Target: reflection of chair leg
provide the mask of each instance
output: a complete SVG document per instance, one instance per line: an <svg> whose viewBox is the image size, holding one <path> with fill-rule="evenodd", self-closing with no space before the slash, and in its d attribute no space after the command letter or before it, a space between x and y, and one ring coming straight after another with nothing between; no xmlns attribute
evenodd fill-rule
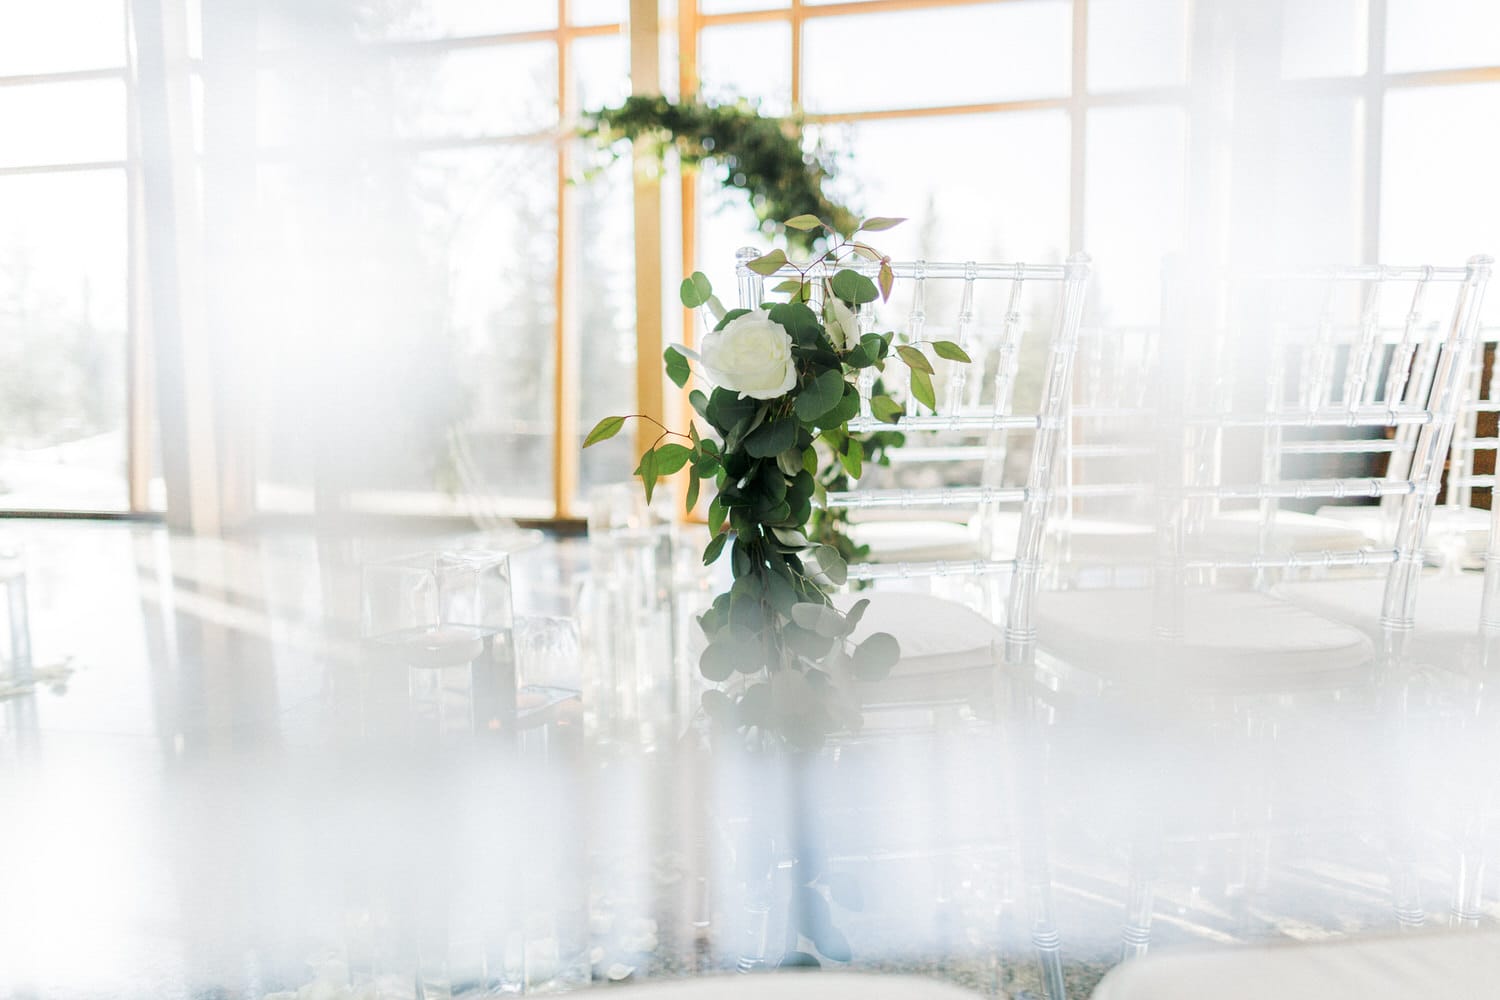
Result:
<svg viewBox="0 0 1500 1000"><path fill-rule="evenodd" d="M1065 1000L1066 996L1061 957L1061 939L1057 929L1053 903L1050 868L1044 844L1040 840L1023 848L1022 860L1027 888L1028 915L1031 927L1031 941L1040 965L1044 995L1048 1000Z"/></svg>
<svg viewBox="0 0 1500 1000"><path fill-rule="evenodd" d="M767 963L767 954L774 873L774 869L766 872L763 877L755 877L745 884L744 920L743 935L737 966L739 972L746 973L764 968Z"/></svg>
<svg viewBox="0 0 1500 1000"><path fill-rule="evenodd" d="M1132 847L1125 911L1125 923L1122 935L1121 960L1125 961L1145 954L1149 947L1154 900L1154 888L1157 848L1155 840L1146 835Z"/></svg>
<svg viewBox="0 0 1500 1000"><path fill-rule="evenodd" d="M1485 826L1481 817L1471 817L1463 833L1458 853L1450 913L1450 927L1474 929L1480 925L1485 861Z"/></svg>

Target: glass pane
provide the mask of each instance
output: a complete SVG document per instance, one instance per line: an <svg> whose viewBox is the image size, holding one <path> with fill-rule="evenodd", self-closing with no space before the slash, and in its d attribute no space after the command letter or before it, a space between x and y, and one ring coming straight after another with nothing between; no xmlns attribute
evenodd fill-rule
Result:
<svg viewBox="0 0 1500 1000"><path fill-rule="evenodd" d="M275 509L307 505L315 481L361 507L388 511L551 514L554 286L556 262L556 156L551 147L527 144L393 157L328 186L326 170L300 174L281 167L260 170L261 281L277 293L265 299L268 441L259 501Z"/></svg>
<svg viewBox="0 0 1500 1000"><path fill-rule="evenodd" d="M628 40L623 37L582 37L573 43L569 64L574 76L574 90L579 109L593 109L620 105L630 92Z"/></svg>
<svg viewBox="0 0 1500 1000"><path fill-rule="evenodd" d="M1124 326L1153 323L1159 318L1161 259L1181 244L1184 211L1185 113L1174 108L1122 108L1094 110L1088 115L1085 191L1085 250L1091 254L1096 267L1090 287L1090 309L1101 323Z"/></svg>
<svg viewBox="0 0 1500 1000"><path fill-rule="evenodd" d="M1053 262L1063 258L1068 232L1068 125L1065 111L1039 111L861 123L848 129L850 151L833 190L849 205L866 213L907 217L910 222L880 235L877 247L903 259ZM965 170L935 169L933 151L941 151L941 163L971 165Z"/></svg>
<svg viewBox="0 0 1500 1000"><path fill-rule="evenodd" d="M126 127L125 87L122 80L108 79L0 87L0 167L73 162L119 160L125 157Z"/></svg>
<svg viewBox="0 0 1500 1000"><path fill-rule="evenodd" d="M125 61L125 4L118 0L47 0L28 2L8 0L0 14L0 76L8 76L124 66Z"/></svg>
<svg viewBox="0 0 1500 1000"><path fill-rule="evenodd" d="M1500 132L1477 124L1500 120L1500 83L1466 86L1394 90L1387 94L1383 138L1380 256L1382 261L1445 264L1459 263L1476 253L1495 254L1500 245L1500 189L1494 182L1494 165L1500 158ZM1490 323L1500 321L1500 295L1486 295L1485 315Z"/></svg>
<svg viewBox="0 0 1500 1000"><path fill-rule="evenodd" d="M628 19L628 0L570 0L568 7L568 16L571 23L575 25L624 24Z"/></svg>
<svg viewBox="0 0 1500 1000"><path fill-rule="evenodd" d="M119 510L126 509L125 356L127 325L126 191L123 170L0 177L0 315L0 507L30 509Z"/></svg>
<svg viewBox="0 0 1500 1000"><path fill-rule="evenodd" d="M1090 90L1097 92L1147 87L1177 85L1185 82L1187 63L1187 0L1091 0L1087 7L1089 20L1087 81Z"/></svg>
<svg viewBox="0 0 1500 1000"><path fill-rule="evenodd" d="M435 56L405 57L392 61L392 91L398 134L407 137L471 137L536 132L557 123L556 45L552 41L455 50Z"/></svg>
<svg viewBox="0 0 1500 1000"><path fill-rule="evenodd" d="M581 409L578 424L580 437L569 446L581 449L583 435L606 415L635 412L636 329L635 322L632 179L630 162L623 159L575 188L573 204L577 221L571 284L566 293L571 296L578 348ZM593 485L628 480L637 462L633 434L629 431L582 452L578 501L580 505Z"/></svg>
<svg viewBox="0 0 1500 1000"><path fill-rule="evenodd" d="M557 28L557 4L553 2L476 2L472 0L406 0L402 4L364 3L358 6L362 21L361 33L364 37L391 39L415 39L470 36L552 29Z"/></svg>
<svg viewBox="0 0 1500 1000"><path fill-rule="evenodd" d="M1388 0L1386 55L1387 70L1395 72L1500 64L1500 5L1493 0Z"/></svg>
<svg viewBox="0 0 1500 1000"><path fill-rule="evenodd" d="M791 29L787 23L771 23L707 27L700 33L699 72L701 93L710 100L727 101L742 98L760 102L761 109L769 114L786 114L791 108Z"/></svg>
<svg viewBox="0 0 1500 1000"><path fill-rule="evenodd" d="M1282 75L1288 79L1362 74L1366 70L1368 43L1368 0L1284 0L1282 8Z"/></svg>
<svg viewBox="0 0 1500 1000"><path fill-rule="evenodd" d="M863 14L809 19L804 27L803 103L810 112L825 113L890 108L935 107L1067 95L1070 83L1071 4L1062 0L1029 0L988 6L968 6L907 12Z"/></svg>
<svg viewBox="0 0 1500 1000"><path fill-rule="evenodd" d="M1276 186L1276 215L1275 246L1291 265L1341 264L1359 260L1363 193L1363 102L1356 98L1332 97L1307 100L1288 100L1283 104L1279 128Z"/></svg>
<svg viewBox="0 0 1500 1000"><path fill-rule="evenodd" d="M785 9L789 6L790 0L699 0L699 10L701 14L709 15L754 10Z"/></svg>

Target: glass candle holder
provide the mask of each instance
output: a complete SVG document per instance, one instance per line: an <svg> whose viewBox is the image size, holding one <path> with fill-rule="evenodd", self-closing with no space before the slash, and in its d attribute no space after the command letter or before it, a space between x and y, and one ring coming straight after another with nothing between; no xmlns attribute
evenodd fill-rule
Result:
<svg viewBox="0 0 1500 1000"><path fill-rule="evenodd" d="M516 719L516 679L513 635L512 582L506 553L470 550L455 552L428 552L366 565L362 575L361 630L368 656L371 717L391 721L404 714L416 737L456 738L477 733L510 731Z"/></svg>

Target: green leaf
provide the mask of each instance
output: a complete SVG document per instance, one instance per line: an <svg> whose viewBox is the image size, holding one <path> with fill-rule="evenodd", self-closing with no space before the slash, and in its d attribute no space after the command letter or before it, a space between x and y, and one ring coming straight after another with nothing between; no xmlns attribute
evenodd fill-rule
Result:
<svg viewBox="0 0 1500 1000"><path fill-rule="evenodd" d="M710 565L718 560L730 536L727 532L720 532L713 537L705 549L702 562L705 566Z"/></svg>
<svg viewBox="0 0 1500 1000"><path fill-rule="evenodd" d="M714 637L700 656L699 670L705 678L716 683L725 681L737 671L746 673L755 672L763 663L763 656L760 644L753 634L738 626L731 626Z"/></svg>
<svg viewBox="0 0 1500 1000"><path fill-rule="evenodd" d="M685 511L690 515L697 505L701 487L701 478L695 469L690 471L688 487L686 492Z"/></svg>
<svg viewBox="0 0 1500 1000"><path fill-rule="evenodd" d="M851 657L855 675L858 679L866 681L877 681L885 679L900 660L900 649L898 641L890 633L876 632L865 639L854 651Z"/></svg>
<svg viewBox="0 0 1500 1000"><path fill-rule="evenodd" d="M972 359L956 342L942 340L933 342L933 347L938 356L947 360L965 363L971 363Z"/></svg>
<svg viewBox="0 0 1500 1000"><path fill-rule="evenodd" d="M888 230L906 221L906 217L873 217L863 221L855 232L872 232Z"/></svg>
<svg viewBox="0 0 1500 1000"><path fill-rule="evenodd" d="M684 306L690 309L707 304L712 295L712 289L708 278L702 272L694 271L692 275L682 281L679 292L681 300Z"/></svg>
<svg viewBox="0 0 1500 1000"><path fill-rule="evenodd" d="M663 354L666 373L673 383L679 388L684 388L692 373L687 360L675 347L668 347Z"/></svg>
<svg viewBox="0 0 1500 1000"><path fill-rule="evenodd" d="M883 260L880 266L878 274L878 285L882 301L888 301L894 282L894 272L888 260Z"/></svg>
<svg viewBox="0 0 1500 1000"><path fill-rule="evenodd" d="M683 445L672 443L668 443L655 448L655 472L658 477L668 476L680 470L692 456L691 449Z"/></svg>
<svg viewBox="0 0 1500 1000"><path fill-rule="evenodd" d="M929 373L920 369L912 369L911 374L911 390L914 397L920 402L932 410L936 409L934 388Z"/></svg>
<svg viewBox="0 0 1500 1000"><path fill-rule="evenodd" d="M840 462L850 477L857 480L861 477L864 455L863 446L858 439L850 438L847 443L847 450L839 453Z"/></svg>
<svg viewBox="0 0 1500 1000"><path fill-rule="evenodd" d="M860 599L853 604L845 614L845 624L846 634L851 634L857 627L871 603L869 599Z"/></svg>
<svg viewBox="0 0 1500 1000"><path fill-rule="evenodd" d="M765 255L748 262L747 267L756 273L766 276L774 274L788 262L785 252L778 248Z"/></svg>
<svg viewBox="0 0 1500 1000"><path fill-rule="evenodd" d="M812 448L807 448L802 453L802 466L804 470L810 477L815 476L818 470L818 462L816 450Z"/></svg>
<svg viewBox="0 0 1500 1000"><path fill-rule="evenodd" d="M920 349L909 345L901 345L897 347L897 352L902 361L915 370L920 370L930 375L934 372L933 366Z"/></svg>
<svg viewBox="0 0 1500 1000"><path fill-rule="evenodd" d="M870 404L872 413L876 419L884 423L897 424L903 413L902 408L888 396L882 395L876 395L871 398Z"/></svg>
<svg viewBox="0 0 1500 1000"><path fill-rule="evenodd" d="M586 437L583 443L584 448L616 436L623 427L627 418L622 416L611 416L604 418L598 422Z"/></svg>
<svg viewBox="0 0 1500 1000"><path fill-rule="evenodd" d="M642 478L647 504L651 502L653 494L659 475L656 469L656 454L654 450L648 449L642 456L635 473Z"/></svg>
<svg viewBox="0 0 1500 1000"><path fill-rule="evenodd" d="M879 294L875 284L867 277L852 269L846 268L836 272L830 283L830 288L837 297L852 305L857 305L876 300Z"/></svg>
<svg viewBox="0 0 1500 1000"><path fill-rule="evenodd" d="M728 537L721 534L725 521L727 512L723 502L716 496L710 503L706 516L707 522L710 530L720 537Z"/></svg>
<svg viewBox="0 0 1500 1000"><path fill-rule="evenodd" d="M789 278L780 282L770 290L777 293L796 292L800 291L803 282L795 278Z"/></svg>
<svg viewBox="0 0 1500 1000"><path fill-rule="evenodd" d="M843 586L847 580L847 564L837 550L830 546L824 545L814 549L811 556L819 571L835 586Z"/></svg>
<svg viewBox="0 0 1500 1000"><path fill-rule="evenodd" d="M805 232L825 226L816 216L809 214L802 214L786 221L784 225L789 228Z"/></svg>
<svg viewBox="0 0 1500 1000"><path fill-rule="evenodd" d="M743 442L746 453L755 458L772 458L778 453L796 444L798 425L795 420L782 419L774 422L764 424L748 436Z"/></svg>
<svg viewBox="0 0 1500 1000"><path fill-rule="evenodd" d="M708 397L702 390L696 389L689 393L689 402L697 413L707 419L708 415Z"/></svg>
<svg viewBox="0 0 1500 1000"><path fill-rule="evenodd" d="M819 375L798 394L795 405L795 411L798 418L805 422L811 423L822 417L835 407L843 396L845 383L841 373L836 370L829 370Z"/></svg>
<svg viewBox="0 0 1500 1000"><path fill-rule="evenodd" d="M807 602L797 604L791 608L791 616L795 624L819 635L830 638L843 635L843 617L824 604Z"/></svg>

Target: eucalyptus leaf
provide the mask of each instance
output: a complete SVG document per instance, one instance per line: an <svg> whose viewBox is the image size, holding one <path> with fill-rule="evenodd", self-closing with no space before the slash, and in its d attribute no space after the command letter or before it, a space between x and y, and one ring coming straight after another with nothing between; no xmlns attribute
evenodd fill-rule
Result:
<svg viewBox="0 0 1500 1000"><path fill-rule="evenodd" d="M888 396L882 395L876 395L871 398L871 411L875 418L883 423L896 424L903 414L903 409Z"/></svg>
<svg viewBox="0 0 1500 1000"><path fill-rule="evenodd" d="M680 470L692 456L692 450L686 446L674 443L668 443L655 448L654 472L659 477L668 476Z"/></svg>
<svg viewBox="0 0 1500 1000"><path fill-rule="evenodd" d="M684 306L690 309L696 308L707 303L712 295L712 289L708 278L702 272L694 271L690 277L683 280L680 287L680 298Z"/></svg>
<svg viewBox="0 0 1500 1000"><path fill-rule="evenodd" d="M794 420L784 419L764 424L746 437L743 443L745 449L753 458L770 458L782 451L793 446L796 442L798 426Z"/></svg>
<svg viewBox="0 0 1500 1000"><path fill-rule="evenodd" d="M663 354L666 374L678 388L684 388L691 375L691 370L687 358L674 347L667 347Z"/></svg>
<svg viewBox="0 0 1500 1000"><path fill-rule="evenodd" d="M647 504L651 502L658 477L658 473L656 469L656 450L648 449L642 456L635 472L642 480Z"/></svg>
<svg viewBox="0 0 1500 1000"><path fill-rule="evenodd" d="M911 390L914 397L931 410L936 410L935 394L930 373L914 367L911 371Z"/></svg>
<svg viewBox="0 0 1500 1000"><path fill-rule="evenodd" d="M945 340L934 341L932 346L939 357L947 360L964 363L971 363L972 359L957 343Z"/></svg>
<svg viewBox="0 0 1500 1000"><path fill-rule="evenodd" d="M864 454L863 447L858 439L850 438L844 451L839 453L839 459L841 464L850 477L857 480L861 477Z"/></svg>
<svg viewBox="0 0 1500 1000"><path fill-rule="evenodd" d="M897 347L897 352L902 361L912 369L922 371L930 375L934 372L931 362L919 348L908 345L901 345Z"/></svg>
<svg viewBox="0 0 1500 1000"><path fill-rule="evenodd" d="M861 681L877 681L885 679L900 660L900 649L898 641L890 633L877 632L870 635L854 650L851 658L855 676Z"/></svg>
<svg viewBox="0 0 1500 1000"><path fill-rule="evenodd" d="M843 586L847 580L847 564L837 550L831 546L822 545L813 550L812 557L820 572L824 576L835 586ZM840 623L841 632L844 626L844 622L841 618Z"/></svg>
<svg viewBox="0 0 1500 1000"><path fill-rule="evenodd" d="M878 271L878 285L882 301L888 301L894 284L894 272L888 260L883 260Z"/></svg>
<svg viewBox="0 0 1500 1000"><path fill-rule="evenodd" d="M869 278L850 268L846 268L836 272L830 282L830 287L834 295L852 305L857 305L873 301L880 295L875 284Z"/></svg>
<svg viewBox="0 0 1500 1000"><path fill-rule="evenodd" d="M786 265L787 259L785 252L778 248L773 250L769 253L748 262L747 267L756 273L766 276L772 275Z"/></svg>
<svg viewBox="0 0 1500 1000"><path fill-rule="evenodd" d="M583 444L584 448L616 436L624 426L626 418L621 416L611 416L604 418L598 422L586 437Z"/></svg>
<svg viewBox="0 0 1500 1000"><path fill-rule="evenodd" d="M796 416L805 422L814 422L825 415L837 405L843 395L846 384L841 373L836 370L829 370L817 376L798 394L795 405Z"/></svg>
<svg viewBox="0 0 1500 1000"><path fill-rule="evenodd" d="M856 232L874 232L888 230L906 221L906 217L873 217L863 221Z"/></svg>
<svg viewBox="0 0 1500 1000"><path fill-rule="evenodd" d="M714 535L705 549L703 557L703 565L710 565L717 561L730 537L727 532L721 532Z"/></svg>
<svg viewBox="0 0 1500 1000"><path fill-rule="evenodd" d="M784 224L787 228L805 232L824 227L823 223L815 216L810 214L803 214L787 220Z"/></svg>

